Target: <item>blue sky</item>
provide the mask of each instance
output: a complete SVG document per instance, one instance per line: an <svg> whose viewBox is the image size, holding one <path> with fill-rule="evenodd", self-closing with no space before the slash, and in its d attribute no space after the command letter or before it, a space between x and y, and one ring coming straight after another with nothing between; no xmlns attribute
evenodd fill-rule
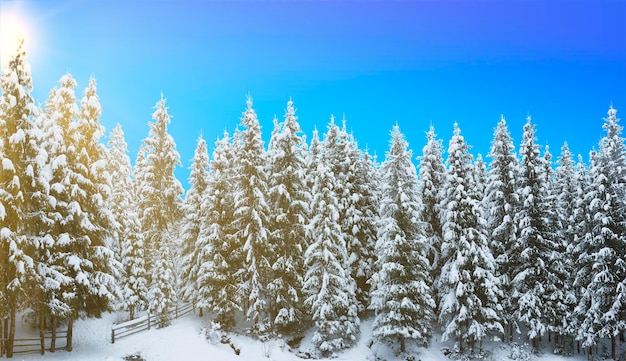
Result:
<svg viewBox="0 0 626 361"><path fill-rule="evenodd" d="M432 122L446 146L456 120L475 153L487 154L495 125L504 113L518 148L525 117L532 114L540 144L548 144L556 158L564 141L568 141L573 152L586 156L602 135L602 120L611 101L616 109L626 109L626 2L620 1L367 1L199 1L90 1L0 0L0 20L9 16L19 17L25 25L37 101L43 103L62 75L70 71L77 80L81 96L90 76L96 76L103 112L101 120L108 132L119 122L123 125L133 162L142 138L146 137L153 108L163 91L172 119L170 131L176 141L183 164L177 175L185 185L190 161L200 130L211 145L226 130L232 131L239 122L247 94L251 94L267 141L271 132L273 115L282 117L289 97L293 98L302 128L309 137L314 126L324 132L330 115L344 117L363 149L366 145L383 159L389 138L389 130L397 121L416 155L421 154L426 131Z"/></svg>

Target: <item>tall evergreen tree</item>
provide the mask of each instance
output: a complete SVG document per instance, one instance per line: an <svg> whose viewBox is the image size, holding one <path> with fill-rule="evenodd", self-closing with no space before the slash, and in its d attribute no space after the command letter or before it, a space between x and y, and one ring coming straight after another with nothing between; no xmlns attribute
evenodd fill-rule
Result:
<svg viewBox="0 0 626 361"><path fill-rule="evenodd" d="M576 312L580 320L580 327L577 338L583 341L583 346L593 346L602 338L611 338L611 356L615 359L616 347L616 338L626 327L626 322L621 316L624 311L626 295L626 265L625 259L626 239L624 226L626 207L626 160L624 139L621 135L622 128L616 115L617 111L611 107L603 127L607 134L600 140L598 152L592 157L590 170L591 186L587 194L591 221L590 234L581 241L580 268L587 271L589 275L580 275L588 281L580 297Z"/></svg>
<svg viewBox="0 0 626 361"><path fill-rule="evenodd" d="M517 226L514 220L519 200L517 192L518 162L511 137L503 115L495 130L490 152L488 155L491 159L488 179L485 191L484 203L486 211L487 230L489 230L490 248L496 261L496 275L500 280L502 288L506 295L511 293L511 281L509 269L513 268L520 260L508 253L517 240ZM509 335L505 338L511 342L515 323L513 317L514 305L509 298L504 298L503 303L505 320L509 326Z"/></svg>
<svg viewBox="0 0 626 361"><path fill-rule="evenodd" d="M232 165L235 156L229 134L225 132L223 137L216 142L209 166L209 175L207 188L201 211L202 217L199 235L195 248L194 262L200 265L198 273L197 286L197 301L198 306L207 308L216 314L217 321L221 324L222 328L227 330L234 325L234 312L242 310L239 291L238 279L243 261L242 247L234 242L233 233L234 205L232 199L233 186L235 175Z"/></svg>
<svg viewBox="0 0 626 361"><path fill-rule="evenodd" d="M177 236L177 226L181 216L183 188L174 173L176 166L180 165L180 157L176 149L176 144L167 129L170 122L170 118L165 105L165 100L162 96L156 104L152 117L155 122L149 123L150 129L148 137L144 139L136 165L136 178L138 182L139 211L146 251L147 267L150 277L150 288L148 296L150 310L156 313L161 326L165 326L170 322L167 318L167 309L177 301L175 269L172 248L179 245L175 243Z"/></svg>
<svg viewBox="0 0 626 361"><path fill-rule="evenodd" d="M561 245L563 252L569 256L562 257L565 274L565 282L563 282L563 295L562 299L564 308L555 323L556 332L561 335L573 335L574 319L575 317L573 313L576 302L576 295L574 291L575 271L575 264L576 258L571 256L576 254L575 249L577 238L577 231L578 223L576 215L576 211L578 199L578 190L581 186L577 177L576 163L574 163L573 156L569 149L567 142L565 142L561 149L561 154L557 162L558 165L555 171L556 201L556 209L560 228L558 234L558 241ZM562 348L565 340L562 337L560 340L556 340L557 344Z"/></svg>
<svg viewBox="0 0 626 361"><path fill-rule="evenodd" d="M183 206L184 210L183 222L181 232L181 243L180 254L182 270L181 274L182 282L181 298L185 300L191 300L195 303L197 296L193 294L197 291L196 282L200 265L195 254L197 241L199 237L202 222L206 215L202 213L202 203L206 193L209 181L208 176L209 156L206 141L199 135L190 170L189 180L190 188L187 192Z"/></svg>
<svg viewBox="0 0 626 361"><path fill-rule="evenodd" d="M448 172L444 192L442 207L444 211L442 220L443 232L443 240L441 252L442 260L442 274L438 281L439 295L439 321L443 328L442 338L456 337L460 351L467 345L470 352L474 352L474 345L492 332L503 332L502 321L502 308L500 301L503 296L498 279L495 275L495 261L490 251L486 234L486 226L481 207L482 198L475 183L474 168L471 163L472 159L468 146L455 123L453 136L449 143L448 154Z"/></svg>
<svg viewBox="0 0 626 361"><path fill-rule="evenodd" d="M539 338L549 330L551 320L550 315L554 310L549 308L549 295L554 285L558 284L559 280L555 279L556 275L550 273L550 262L556 247L554 236L549 228L549 223L547 211L548 205L548 197L545 170L545 159L539 156L539 147L536 143L535 128L529 117L524 127L522 142L520 148L521 161L518 194L520 201L519 207L515 219L518 228L517 239L510 250L509 258L519 262L508 269L513 288L512 298L515 303L515 318L526 325L528 338L532 341L533 347L537 349Z"/></svg>
<svg viewBox="0 0 626 361"><path fill-rule="evenodd" d="M21 40L15 53L10 57L8 65L0 77L0 254L0 319L9 319L6 338L7 356L12 358L17 313L25 299L27 289L35 286L33 282L37 272L31 250L37 247L39 228L43 221L39 205L45 201L45 193L41 193L46 185L40 174L45 158L39 150L37 129L33 125L33 118L39 113L31 95L32 85L30 66L26 60L26 53Z"/></svg>
<svg viewBox="0 0 626 361"><path fill-rule="evenodd" d="M234 196L235 216L234 223L236 231L233 235L237 244L242 244L245 255L245 261L241 275L242 302L246 305L245 309L246 317L253 322L256 331L263 331L266 327L268 321L268 301L267 286L270 280L272 270L271 257L269 245L269 207L266 198L268 188L264 145L261 136L261 128L252 105L252 99L248 96L247 103L247 108L243 115L241 122L243 129L240 133L237 154L233 164L236 170L236 180Z"/></svg>
<svg viewBox="0 0 626 361"><path fill-rule="evenodd" d="M147 277L145 265L143 237L141 233L141 225L137 210L137 202L134 183L132 176L132 169L122 128L118 123L111 133L108 144L109 148L107 167L109 173L112 192L109 204L117 223L115 244L122 267L122 276L120 282L123 308L128 311L131 321L134 317L136 312L144 309L147 305L147 294L148 290Z"/></svg>
<svg viewBox="0 0 626 361"><path fill-rule="evenodd" d="M310 195L306 186L305 140L302 134L291 99L287 105L284 121L279 124L275 121L275 128L270 142L269 155L269 184L270 226L271 232L269 240L273 255L272 260L272 275L268 286L270 306L270 322L281 331L288 331L296 327L301 327L305 314L302 305L302 285L304 273L303 254L306 247L306 231L305 227L308 222Z"/></svg>
<svg viewBox="0 0 626 361"><path fill-rule="evenodd" d="M444 149L441 140L437 138L434 126L431 125L427 134L427 142L422 151L422 156L419 157L419 172L418 189L421 200L421 204L420 219L426 224L426 233L429 243L428 257L431 270L431 279L430 283L432 286L441 273L441 263L439 262L442 239L441 210L441 192L445 181L446 171L443 158ZM437 289L433 288L433 296L436 298Z"/></svg>
<svg viewBox="0 0 626 361"><path fill-rule="evenodd" d="M382 191L379 233L376 249L377 256L376 271L371 279L372 289L372 300L370 306L376 313L373 329L373 336L381 340L398 339L400 346L400 352L405 352L405 339L415 339L421 346L426 346L431 338L435 304L429 284L430 270L427 257L428 241L424 223L420 217L420 200L417 185L417 171L412 161L412 153L408 148L408 143L396 124L391 133L390 149L381 167Z"/></svg>

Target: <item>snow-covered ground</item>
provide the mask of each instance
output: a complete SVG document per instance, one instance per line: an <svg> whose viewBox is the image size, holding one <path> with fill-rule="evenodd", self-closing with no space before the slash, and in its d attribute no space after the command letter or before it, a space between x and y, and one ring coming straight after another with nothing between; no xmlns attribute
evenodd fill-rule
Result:
<svg viewBox="0 0 626 361"><path fill-rule="evenodd" d="M110 343L111 325L119 317L108 313L101 319L80 320L75 325L74 348L73 352L59 351L52 353L48 352L43 358L38 354L15 355L14 360L87 361L120 361L130 355L140 355L145 361L169 361L173 360L196 361L214 360L219 361L284 361L303 360L297 356L298 351L306 352L314 350L310 342L312 332L308 333L298 348L290 350L282 340L272 340L264 343L246 336L230 334L231 341L241 352L237 356L230 345L218 343L211 344L200 331L207 323L207 319L201 319L194 315L189 315L173 321L172 325L166 328L146 331L117 340L114 345ZM442 349L453 347L451 342L441 342L439 334L435 336L429 349L408 346L408 353L401 355L397 355L385 345L371 342L372 319L361 322L361 336L356 346L337 355L332 360L383 361L404 361L413 356L413 360L434 361L446 361L451 360L443 354ZM486 342L482 347L491 354L485 360L501 360L580 361L588 359L584 355L562 356L552 354L547 346L543 353L538 355L525 354L512 358L512 347L499 342Z"/></svg>

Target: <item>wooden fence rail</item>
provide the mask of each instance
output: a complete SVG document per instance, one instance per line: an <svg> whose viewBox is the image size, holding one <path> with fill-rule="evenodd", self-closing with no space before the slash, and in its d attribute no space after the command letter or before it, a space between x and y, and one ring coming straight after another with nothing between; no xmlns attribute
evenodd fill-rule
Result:
<svg viewBox="0 0 626 361"><path fill-rule="evenodd" d="M115 343L115 340L127 336L146 330L149 330L156 320L156 316L149 313L147 315L132 320L117 324L112 325L111 330L111 343ZM176 319L184 316L192 312L194 308L192 304L186 304L178 305L178 304L168 310L171 317Z"/></svg>
<svg viewBox="0 0 626 361"><path fill-rule="evenodd" d="M18 338L14 339L13 348L13 354L36 353L44 354L47 351L53 352L57 350L65 349L67 343L67 331L56 330L56 339L57 341L65 339L66 345L58 346L57 344L53 350L51 346L52 335L51 331L44 332L43 337L29 338ZM9 339L0 339L0 343L4 345ZM4 347L2 354L6 353L6 347Z"/></svg>

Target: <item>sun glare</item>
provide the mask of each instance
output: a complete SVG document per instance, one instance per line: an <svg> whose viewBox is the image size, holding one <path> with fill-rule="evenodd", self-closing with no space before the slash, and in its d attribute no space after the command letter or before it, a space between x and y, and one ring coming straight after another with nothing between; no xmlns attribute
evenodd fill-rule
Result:
<svg viewBox="0 0 626 361"><path fill-rule="evenodd" d="M8 61L11 55L14 54L18 44L18 39L23 38L29 43L30 41L25 23L16 15L5 11L0 11L0 69L4 69L4 67L8 65Z"/></svg>

